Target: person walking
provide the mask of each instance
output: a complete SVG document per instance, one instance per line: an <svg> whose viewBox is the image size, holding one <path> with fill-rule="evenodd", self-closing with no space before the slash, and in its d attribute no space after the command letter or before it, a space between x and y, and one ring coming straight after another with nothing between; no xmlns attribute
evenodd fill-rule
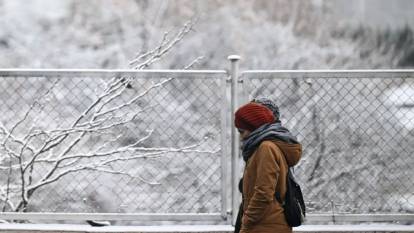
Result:
<svg viewBox="0 0 414 233"><path fill-rule="evenodd" d="M242 152L243 158L246 163L242 181L240 185L242 190L242 204L240 210L241 212L239 221L241 233L255 233L292 232L292 228L287 223L283 211L282 204L275 199L276 193L280 194L281 199L284 200L286 189L286 179L288 168L295 165L300 161L302 151L300 143L297 140L287 129L282 126L280 121L276 118L270 109L259 103L251 102L241 107L236 111L234 123L240 134Z"/></svg>
<svg viewBox="0 0 414 233"><path fill-rule="evenodd" d="M275 119L275 122L277 122L281 123L280 117L280 113L279 108L271 99L264 97L260 97L253 99L251 102L257 103L262 105L266 107L270 110L271 110ZM242 206L242 202L239 207L239 208L236 220L234 233L238 233L240 232L241 224L241 218L243 213ZM239 192L242 193L242 185L243 179L241 178L239 182L238 189L239 187Z"/></svg>

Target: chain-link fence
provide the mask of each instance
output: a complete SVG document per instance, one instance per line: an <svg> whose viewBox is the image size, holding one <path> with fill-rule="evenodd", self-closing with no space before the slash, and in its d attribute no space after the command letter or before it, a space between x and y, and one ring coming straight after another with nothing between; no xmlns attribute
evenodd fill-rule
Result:
<svg viewBox="0 0 414 233"><path fill-rule="evenodd" d="M0 83L1 140L0 181L0 206L3 212L22 211L33 212L86 213L143 213L160 214L195 213L216 214L218 220L226 216L227 194L227 168L229 159L224 141L226 125L226 73L222 71L102 72L37 71L19 72L2 72Z"/></svg>
<svg viewBox="0 0 414 233"><path fill-rule="evenodd" d="M294 133L302 144L304 153L301 162L295 169L295 173L302 186L309 213L350 214L407 213L414 212L414 73L401 71L389 72L374 71L360 72L303 72L251 71L242 73L245 101L260 96L270 97L280 106L282 123Z"/></svg>
<svg viewBox="0 0 414 233"><path fill-rule="evenodd" d="M0 140L1 144L0 153L0 212L25 212L80 213L76 216L48 216L39 219L75 219L170 220L202 220L223 221L228 216L231 205L234 214L238 206L236 151L230 157L230 102L238 86L229 84L226 71L72 71L58 70L12 71L2 70L0 74ZM266 96L276 101L280 107L282 123L302 141L304 156L294 171L303 188L310 218L319 214L367 214L380 214L410 213L414 211L413 169L414 135L414 72L405 71L325 72L265 72L247 71L240 76L242 81L239 102L243 103L258 96ZM112 215L94 217L91 213Z"/></svg>

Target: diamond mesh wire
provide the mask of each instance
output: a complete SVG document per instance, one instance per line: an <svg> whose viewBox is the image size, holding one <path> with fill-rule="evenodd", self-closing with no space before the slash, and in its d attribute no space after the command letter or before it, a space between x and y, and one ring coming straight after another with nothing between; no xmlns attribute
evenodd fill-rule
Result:
<svg viewBox="0 0 414 233"><path fill-rule="evenodd" d="M295 173L302 186L309 213L330 213L334 212L347 213L391 213L412 212L414 207L414 76L407 75L377 78L374 73L370 75L343 75L343 77L316 77L307 78L299 73L292 74L290 78L282 78L276 74L243 74L245 92L250 100L259 96L264 96L272 99L280 106L282 123L294 133L301 141L304 153L301 162L295 167Z"/></svg>
<svg viewBox="0 0 414 233"><path fill-rule="evenodd" d="M15 210L21 202L22 182L19 170L25 168L25 191L32 189L33 193L29 192L27 211L35 212L162 213L217 213L221 211L221 184L223 177L220 159L224 139L230 145L228 137L223 139L222 111L229 111L228 106L223 106L223 98L231 99L221 94L223 77L197 74L191 77L176 77L170 80L168 75L131 77L126 75L116 79L89 77L52 78L38 77L5 77L0 80L1 144L0 174L5 178L0 181L0 207L4 211ZM397 213L413 211L414 201L413 178L414 126L414 78L409 75L389 78L363 77L352 75L342 77L302 78L299 73L287 79L272 75L265 77L244 74L244 86L249 100L258 96L267 96L275 100L281 108L282 122L298 136L304 147L304 155L295 172L303 187L309 213L341 212L346 213ZM57 180L36 188L41 183L50 180L70 168L76 169ZM60 156L72 156L56 164ZM49 149L41 152L46 141ZM108 85L121 80L120 85ZM48 176L55 165L56 172Z"/></svg>
<svg viewBox="0 0 414 233"><path fill-rule="evenodd" d="M1 177L10 177L0 181L1 190L0 207L5 211L14 211L22 200L22 188L33 191L27 193L27 211L34 212L161 213L218 213L221 209L221 197L222 165L219 160L222 155L221 121L222 101L226 96L221 95L223 75L195 74L191 76L169 78L168 74L159 77L131 76L121 76L117 78L80 77L4 77L0 79L0 119L2 130L1 139L2 143L0 166ZM21 169L26 167L23 186L21 176ZM6 197L12 205L5 204Z"/></svg>

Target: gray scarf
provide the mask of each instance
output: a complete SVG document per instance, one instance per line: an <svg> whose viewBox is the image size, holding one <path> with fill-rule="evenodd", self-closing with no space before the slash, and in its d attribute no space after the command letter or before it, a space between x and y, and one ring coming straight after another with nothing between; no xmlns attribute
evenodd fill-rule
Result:
<svg viewBox="0 0 414 233"><path fill-rule="evenodd" d="M266 124L253 131L246 139L242 141L242 153L244 161L247 161L252 155L262 141L267 140L280 140L292 144L298 144L296 137L291 134L288 129L282 126L280 122L270 124Z"/></svg>

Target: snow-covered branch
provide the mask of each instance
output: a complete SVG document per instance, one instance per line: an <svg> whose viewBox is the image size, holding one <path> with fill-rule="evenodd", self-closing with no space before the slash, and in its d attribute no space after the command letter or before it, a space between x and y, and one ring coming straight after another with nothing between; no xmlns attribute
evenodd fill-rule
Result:
<svg viewBox="0 0 414 233"><path fill-rule="evenodd" d="M122 171L115 168L118 164L145 158L154 158L176 154L195 154L204 153L213 154L218 152L213 150L201 150L201 142L176 148L172 147L143 147L143 143L150 138L154 130L148 128L145 134L125 145L123 140L122 130L124 126L136 122L142 114L158 105L156 104L148 104L144 107L137 107L138 103L152 92L163 87L175 78L169 77L164 77L159 80L137 90L130 91L135 76L115 76L99 85L100 89L95 89L96 96L90 104L80 111L72 121L64 125L49 127L39 127L37 122L41 114L34 115L35 110L42 114L48 102L44 99L53 91L60 78L31 104L22 117L8 130L6 126L0 124L1 148L10 157L9 166L5 165L4 158L0 164L0 171L9 173L9 178L6 189L0 191L0 198L5 204L2 209L10 208L16 211L24 211L27 207L33 194L39 189L55 182L69 174L84 171L91 171L130 177L152 185L160 184L156 181L151 181L129 171ZM196 22L190 21L176 34L171 39L166 32L158 47L135 58L131 63L135 69L144 69L158 61L172 50L192 29ZM80 146L84 142L89 142L97 139L101 140L91 148ZM199 62L203 57L198 57L183 69L188 69ZM29 126L20 133L23 123ZM15 174L12 179L11 173Z"/></svg>
<svg viewBox="0 0 414 233"><path fill-rule="evenodd" d="M108 169L107 166L116 162L122 162L134 160L144 158L153 158L157 157L164 156L168 153L176 152L183 153L208 153L213 154L218 152L220 150L212 151L207 151L194 149L201 144L197 144L195 145L188 146L181 148L153 148L135 147L127 146L113 150L99 153L95 154L81 154L70 156L65 157L60 160L59 159L59 163L69 159L92 158L103 157L108 159L101 161L91 161L91 163L86 165L84 164L78 164L76 165L72 163L66 166L60 167L56 167L54 171L52 176L48 177L47 179L43 179L39 182L28 187L28 190L35 190L43 186L54 182L66 175L70 173L79 172L84 170L103 171L107 173L120 174L131 176L131 174L114 170ZM141 154L129 156L122 156L110 157L124 152L134 152L139 151L150 152ZM61 169L66 167L70 167L61 171ZM149 183L155 183L153 182L146 182ZM134 178L140 178L135 176Z"/></svg>
<svg viewBox="0 0 414 233"><path fill-rule="evenodd" d="M161 59L165 55L177 44L192 30L196 20L191 20L185 24L179 32L175 35L173 39L168 39L168 32L164 33L163 38L158 47L152 50L137 56L136 58L130 61L130 65L139 70L144 69L148 67L155 62Z"/></svg>
<svg viewBox="0 0 414 233"><path fill-rule="evenodd" d="M191 68L195 65L199 63L200 61L204 59L204 56L200 56L198 57L191 62L187 65L184 67L184 70L190 69Z"/></svg>

